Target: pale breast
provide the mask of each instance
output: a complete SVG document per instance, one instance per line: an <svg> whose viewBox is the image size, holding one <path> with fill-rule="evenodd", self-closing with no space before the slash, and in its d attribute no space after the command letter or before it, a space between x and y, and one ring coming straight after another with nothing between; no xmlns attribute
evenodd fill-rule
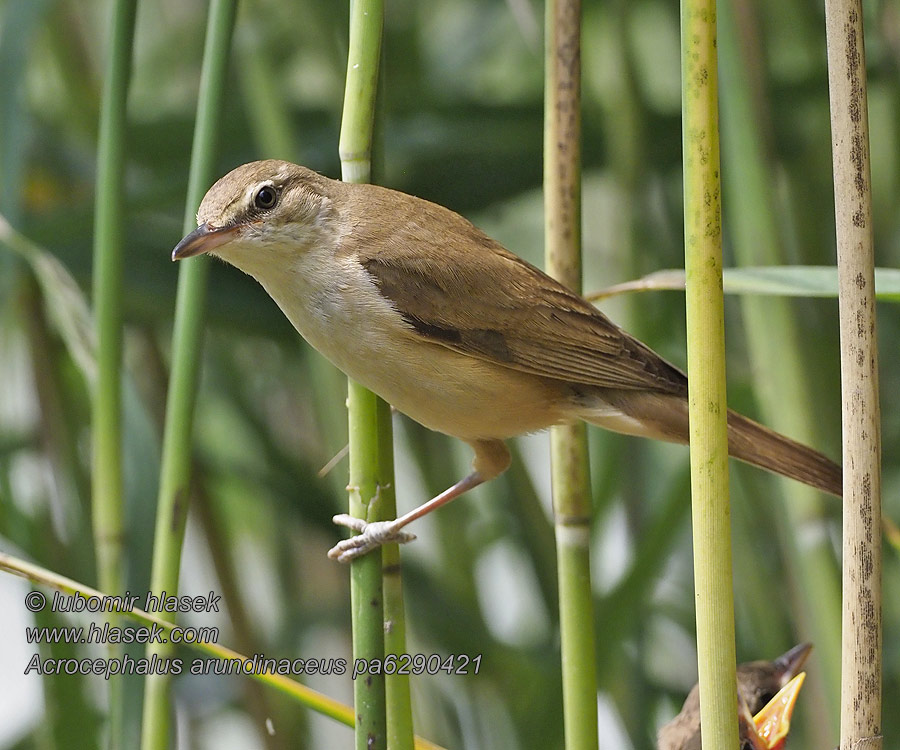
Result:
<svg viewBox="0 0 900 750"><path fill-rule="evenodd" d="M557 383L464 355L438 344L421 339L381 294L365 270L354 259L330 259L321 263L314 262L315 251L288 273L271 278L264 273L257 277L301 335L346 374L373 391L402 412L431 429L466 439L501 438L536 431L561 421L565 417L566 389Z"/></svg>

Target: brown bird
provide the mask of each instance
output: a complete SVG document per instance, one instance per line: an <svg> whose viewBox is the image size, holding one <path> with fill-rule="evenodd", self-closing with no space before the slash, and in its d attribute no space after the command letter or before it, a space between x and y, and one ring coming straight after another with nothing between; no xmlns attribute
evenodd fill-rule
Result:
<svg viewBox="0 0 900 750"><path fill-rule="evenodd" d="M805 643L796 646L772 661L755 661L737 665L737 680L741 750L777 750L786 735L794 703L803 680L794 683L812 648L811 644ZM659 730L657 738L658 750L701 750L699 686L695 685L688 695L679 714ZM778 693L792 683L792 688L782 695Z"/></svg>
<svg viewBox="0 0 900 750"><path fill-rule="evenodd" d="M505 471L511 461L504 439L577 419L624 433L683 443L688 441L687 376L613 323L587 301L515 255L459 215L439 205L383 187L337 182L295 164L270 160L246 164L223 176L207 193L198 211L198 228L185 237L172 252L174 261L209 252L256 278L304 338L344 372L423 425L466 441L475 451L472 473L437 497L393 521L368 524L341 514L335 520L362 533L341 542L328 554L345 562L387 541L404 542L414 537L401 529L411 521ZM821 454L729 410L728 435L730 455L836 495L842 492L840 467Z"/></svg>

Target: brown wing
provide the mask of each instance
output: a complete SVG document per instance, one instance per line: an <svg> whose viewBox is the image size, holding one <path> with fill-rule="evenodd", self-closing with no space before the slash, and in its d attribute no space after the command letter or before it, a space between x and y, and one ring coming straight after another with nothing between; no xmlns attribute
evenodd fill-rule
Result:
<svg viewBox="0 0 900 750"><path fill-rule="evenodd" d="M355 222L353 229L361 262L381 290L418 334L459 352L544 377L608 388L647 389L676 393L686 392L686 378L680 371L611 322L593 306L533 266L514 255L458 215L438 205L407 196L404 210L378 216L377 207L380 188L367 187L365 220ZM463 295L450 315L447 299L458 300ZM444 230L436 237L435 225Z"/></svg>

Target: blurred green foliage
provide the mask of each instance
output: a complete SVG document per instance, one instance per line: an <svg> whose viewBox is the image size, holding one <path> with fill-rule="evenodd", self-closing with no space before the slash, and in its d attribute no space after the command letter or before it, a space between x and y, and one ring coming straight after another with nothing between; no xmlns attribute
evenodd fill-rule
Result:
<svg viewBox="0 0 900 750"><path fill-rule="evenodd" d="M349 658L347 571L324 557L340 534L329 517L345 505L346 462L320 478L316 472L346 444L345 379L300 339L260 287L231 267L211 268L207 335L195 435L195 488L182 576L184 593L223 592L227 612L193 621L222 628L221 642L253 655ZM417 677L412 685L416 732L452 748L561 748L560 676L545 436L522 439L510 474L416 525L420 539L403 551L411 652L482 655L480 675ZM542 12L531 0L399 0L387 3L376 181L453 207L532 262L541 258ZM127 158L125 457L128 581L133 592L147 587L176 274L168 255L180 235L206 11L204 2L147 0L139 4ZM695 678L686 449L592 431L602 746L652 748L656 728L674 713ZM614 0L584 4L585 285L588 291L682 263L678 7L674 0ZM15 228L59 260L84 291L90 289L94 171L108 4L99 0L7 0L0 5L0 210ZM65 293L54 275L35 276L30 264L1 248L0 273L0 545L86 583L95 582L88 504L89 389L79 352L71 350L53 307ZM345 4L326 0L247 0L240 6L219 171L255 158L289 158L335 177L348 22ZM822 7L797 0L733 1L767 155L776 225L787 263L834 263L828 106ZM771 658L810 635L794 615L801 581L788 566L784 539L830 538L834 581L840 528L840 503L829 501L800 527L781 510L781 487L756 471L735 467L733 483L738 659ZM350 733L236 677L184 677L175 682L181 747L334 747L349 744ZM900 0L876 0L866 5L877 265L900 266ZM19 650L0 669L2 691L31 698L0 724L0 746L12 748L99 748L105 691L100 678L22 676L31 647L17 625L4 631ZM840 422L836 301L803 299L790 305L814 414L815 446L838 456ZM470 458L465 447L396 416L399 505L407 510L463 474ZM683 296L659 292L608 300L602 308L673 362L684 365ZM881 313L885 513L900 517L900 417L890 396L900 390L900 327L895 307L884 304ZM756 415L755 395L767 376L750 367L739 304L727 303L731 405ZM885 707L900 701L900 614L897 554L888 547L885 562ZM832 746L837 684L802 695L792 747ZM349 702L349 678L316 676L308 683ZM24 589L3 582L4 608L20 610ZM730 253L729 212L744 196L725 191L726 254ZM133 732L139 717L140 680L129 687ZM900 717L887 711L884 736L898 736ZM734 162L727 138L723 143L723 171ZM38 625L70 621L44 612Z"/></svg>

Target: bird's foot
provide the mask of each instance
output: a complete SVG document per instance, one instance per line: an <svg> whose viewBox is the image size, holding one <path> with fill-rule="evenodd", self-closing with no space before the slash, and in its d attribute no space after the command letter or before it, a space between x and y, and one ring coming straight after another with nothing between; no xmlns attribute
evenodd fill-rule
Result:
<svg viewBox="0 0 900 750"><path fill-rule="evenodd" d="M387 543L404 544L416 538L414 534L404 531L396 525L396 521L382 521L368 523L361 519L345 514L338 514L333 517L333 523L344 526L359 533L341 541L328 552L328 557L343 563L347 563Z"/></svg>

